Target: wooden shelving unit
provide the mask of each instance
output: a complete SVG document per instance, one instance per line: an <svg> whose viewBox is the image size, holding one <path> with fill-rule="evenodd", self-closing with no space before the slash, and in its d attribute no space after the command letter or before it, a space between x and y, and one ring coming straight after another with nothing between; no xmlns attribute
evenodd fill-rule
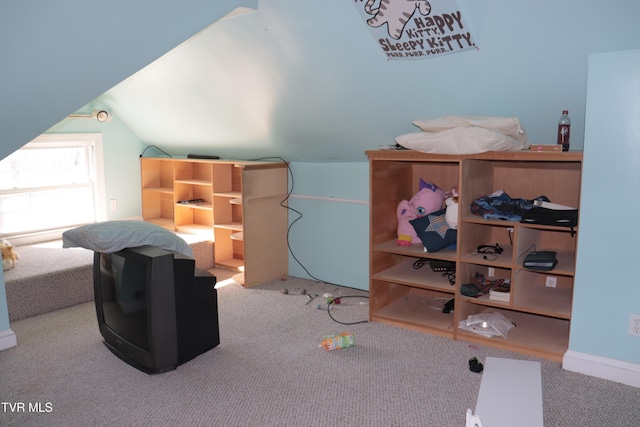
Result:
<svg viewBox="0 0 640 427"><path fill-rule="evenodd" d="M532 199L545 194L553 203L579 207L582 163L582 152L505 152L458 156L452 155L434 155L405 150L392 151L368 151L370 173L370 320L377 321L456 339L464 340L560 361L568 348L577 243L577 227L572 234L568 228L525 224L513 221L487 220L473 214L469 208L473 200L502 189L513 198ZM420 178L434 183L446 191L458 185L460 194L458 235L456 247L432 253L424 252L421 244L404 247L396 245L397 231L396 207L401 200L408 200L417 192ZM458 328L459 323L470 315L498 311L516 324L506 338L489 338ZM511 283L510 300L504 302L491 299L486 295L476 298L464 296L460 292L461 285L469 283L477 272L489 277L509 279ZM558 264L554 270L546 272L532 271L521 266L524 257L530 250L551 250L557 252ZM453 261L457 265L453 285L439 273L433 273L427 265L417 270L413 268L413 262L422 258ZM478 246L497 244L505 250L501 254L485 258L477 253ZM455 311L445 314L439 308L451 298L455 299ZM548 286L547 277L552 277L555 286Z"/></svg>
<svg viewBox="0 0 640 427"><path fill-rule="evenodd" d="M286 275L288 271L288 260L286 234L288 222L286 209L283 205L288 189L287 165L282 162L267 162L208 160L176 158L141 158L143 219L176 232L200 235L214 241L214 261L216 266L244 272L244 286L251 286ZM202 198L202 202L186 204L180 202Z"/></svg>

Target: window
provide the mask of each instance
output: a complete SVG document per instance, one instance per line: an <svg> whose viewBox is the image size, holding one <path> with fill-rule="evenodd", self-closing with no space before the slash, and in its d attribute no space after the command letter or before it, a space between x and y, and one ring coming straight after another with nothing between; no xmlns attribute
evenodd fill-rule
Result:
<svg viewBox="0 0 640 427"><path fill-rule="evenodd" d="M104 194L104 182L102 162L102 136L98 134L44 134L0 161L0 236L13 237L56 231L105 219Z"/></svg>

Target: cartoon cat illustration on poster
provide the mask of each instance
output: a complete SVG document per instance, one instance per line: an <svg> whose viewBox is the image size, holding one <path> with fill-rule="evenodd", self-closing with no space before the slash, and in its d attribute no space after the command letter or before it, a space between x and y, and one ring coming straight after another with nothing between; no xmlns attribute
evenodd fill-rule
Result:
<svg viewBox="0 0 640 427"><path fill-rule="evenodd" d="M380 0L380 5L376 8L373 7L377 0L368 0L363 9L370 15L374 15L366 22L372 27L376 28L381 26L387 24L389 36L397 40L401 37L405 26L417 9L422 15L426 16L430 14L431 10L431 4L425 0Z"/></svg>

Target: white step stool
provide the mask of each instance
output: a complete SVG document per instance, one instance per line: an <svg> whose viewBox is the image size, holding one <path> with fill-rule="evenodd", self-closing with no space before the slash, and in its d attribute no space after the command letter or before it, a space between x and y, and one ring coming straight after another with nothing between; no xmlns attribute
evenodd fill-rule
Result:
<svg viewBox="0 0 640 427"><path fill-rule="evenodd" d="M544 427L541 376L541 368L539 362L487 357L485 362L481 384L476 405L475 415L468 409L466 415L466 427Z"/></svg>

